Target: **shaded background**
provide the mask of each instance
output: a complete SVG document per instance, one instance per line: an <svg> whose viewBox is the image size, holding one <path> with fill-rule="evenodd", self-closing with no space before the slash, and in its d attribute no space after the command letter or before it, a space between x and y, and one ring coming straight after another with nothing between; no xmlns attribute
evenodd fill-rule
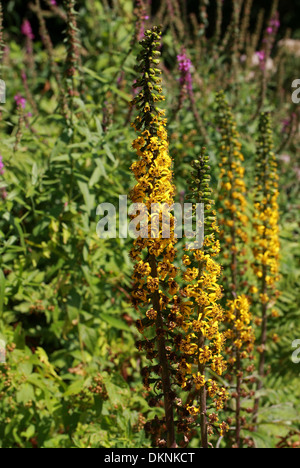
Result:
<svg viewBox="0 0 300 468"><path fill-rule="evenodd" d="M6 27L12 28L17 33L24 18L32 19L33 30L37 32L38 25L34 16L28 8L28 6L33 0L6 0L3 4ZM300 38L300 0L280 0L279 7L282 27L280 32L283 37L287 28L291 28L293 32L293 38ZM261 8L265 8L268 12L273 0L254 0L254 5L252 11L252 28L255 28L255 21L257 13ZM55 43L61 41L61 36L56 27L58 19L52 19L47 21L50 32ZM232 5L232 0L224 0L224 27L230 20L231 11ZM214 25L214 21L216 1L212 0L209 3L209 19L212 26ZM199 0L186 0L189 12L198 12ZM155 11L161 2L160 0L152 0L152 6ZM84 6L88 0L77 0L78 5ZM63 0L57 0L58 5L63 4ZM46 3L42 0L42 4L47 8ZM211 32L208 29L208 35Z"/></svg>

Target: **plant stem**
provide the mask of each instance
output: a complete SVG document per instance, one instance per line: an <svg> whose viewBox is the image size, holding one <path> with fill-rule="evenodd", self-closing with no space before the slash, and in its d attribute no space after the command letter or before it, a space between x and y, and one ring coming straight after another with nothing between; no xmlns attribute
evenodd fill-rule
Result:
<svg viewBox="0 0 300 468"><path fill-rule="evenodd" d="M163 330L164 324L160 304L160 299L159 292L155 291L152 296L154 310L157 312L156 327L157 337L158 355L159 363L161 367L162 377L162 388L164 396L164 404L167 432L167 448L173 448L177 447L175 437L174 414L173 401L171 397L171 384L170 375L166 350L166 345ZM154 255L150 255L149 260L149 264L151 268L151 275L154 279L158 277L156 259Z"/></svg>
<svg viewBox="0 0 300 468"><path fill-rule="evenodd" d="M208 448L208 439L207 416L207 400L206 389L204 385L203 387L201 387L199 398L201 415L200 419L201 429L201 444L202 448ZM201 334L199 337L199 350L204 348L205 341L205 337ZM205 373L205 365L201 365L199 361L198 366L199 371L204 377Z"/></svg>

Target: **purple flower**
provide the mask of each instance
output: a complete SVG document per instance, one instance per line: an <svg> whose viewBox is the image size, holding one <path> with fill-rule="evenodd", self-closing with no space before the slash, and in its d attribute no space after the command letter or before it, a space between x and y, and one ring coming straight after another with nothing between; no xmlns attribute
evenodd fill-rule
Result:
<svg viewBox="0 0 300 468"><path fill-rule="evenodd" d="M27 20L24 20L22 24L21 29L22 34L32 40L34 39L34 37L31 26L30 22L26 19Z"/></svg>
<svg viewBox="0 0 300 468"><path fill-rule="evenodd" d="M56 0L50 0L51 5L56 6L57 6Z"/></svg>
<svg viewBox="0 0 300 468"><path fill-rule="evenodd" d="M191 61L187 56L185 51L183 51L182 54L178 54L177 57L177 58L179 65L179 70L186 73L190 71L191 69Z"/></svg>
<svg viewBox="0 0 300 468"><path fill-rule="evenodd" d="M290 126L291 122L291 120L287 118L288 119L284 119L282 122L282 128L281 133L285 133Z"/></svg>
<svg viewBox="0 0 300 468"><path fill-rule="evenodd" d="M26 99L20 95L18 93L14 98L15 101L18 107L22 107L20 108L25 109L26 105Z"/></svg>
<svg viewBox="0 0 300 468"><path fill-rule="evenodd" d="M279 28L281 24L279 18L279 16L278 11L273 18L272 18L270 22L270 26L275 27L273 28L277 29Z"/></svg>
<svg viewBox="0 0 300 468"><path fill-rule="evenodd" d="M181 76L180 79L180 83L182 87L186 85L188 90L192 92L192 83L191 70L192 64L191 60L187 57L186 53L187 52L183 49L181 54L177 54L177 59Z"/></svg>
<svg viewBox="0 0 300 468"><path fill-rule="evenodd" d="M274 34L276 35L279 28L280 27L279 14L277 11L274 16L271 19L268 26L267 31L266 29L267 34L271 35Z"/></svg>
<svg viewBox="0 0 300 468"><path fill-rule="evenodd" d="M256 52L256 54L258 57L260 61L260 62L264 62L266 57L265 52L266 51L260 51Z"/></svg>
<svg viewBox="0 0 300 468"><path fill-rule="evenodd" d="M266 52L263 50L261 51L256 52L256 54L259 60L259 63L261 70L265 70L266 66L266 58L267 60Z"/></svg>
<svg viewBox="0 0 300 468"><path fill-rule="evenodd" d="M5 171L5 167L3 162L3 158L1 154L0 156L0 174L3 175Z"/></svg>

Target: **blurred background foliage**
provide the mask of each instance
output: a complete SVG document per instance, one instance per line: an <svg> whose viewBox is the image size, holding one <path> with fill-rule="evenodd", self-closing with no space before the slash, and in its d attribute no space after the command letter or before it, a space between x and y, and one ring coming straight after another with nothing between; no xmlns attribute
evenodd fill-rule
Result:
<svg viewBox="0 0 300 468"><path fill-rule="evenodd" d="M20 26L25 15L33 22L33 28L37 28L37 22L33 13L28 10L28 6L32 3L32 0L6 0L3 5L5 16L5 25L11 27L16 27ZM280 2L278 10L280 14L282 26L281 34L285 33L283 29L290 28L293 30L295 37L300 37L299 17L300 13L300 0L286 0ZM251 26L254 30L258 12L262 7L269 11L272 5L272 0L264 0L263 4L258 0L254 0L251 16ZM216 8L216 0L210 0L208 4L209 23L208 34L211 35L214 25L214 20ZM232 6L231 0L224 0L224 30L230 21ZM49 28L54 40L60 41L62 32L56 29L57 19L49 21ZM186 0L187 11L198 13L199 0ZM152 14L156 13L161 3L161 0L152 0ZM84 8L86 3L85 0L78 0L77 4ZM62 1L57 1L57 5L62 4Z"/></svg>

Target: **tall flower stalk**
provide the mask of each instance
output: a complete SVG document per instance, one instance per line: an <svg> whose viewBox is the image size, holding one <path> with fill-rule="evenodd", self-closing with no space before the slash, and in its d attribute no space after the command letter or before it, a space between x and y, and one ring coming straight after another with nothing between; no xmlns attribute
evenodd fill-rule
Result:
<svg viewBox="0 0 300 468"><path fill-rule="evenodd" d="M261 88L257 111L253 118L254 120L259 116L264 105L267 93L268 85L269 72L268 67L268 62L270 61L277 34L280 26L279 13L275 12L271 18L266 29L263 40L263 46L261 50L256 52L256 54L261 72Z"/></svg>
<svg viewBox="0 0 300 468"><path fill-rule="evenodd" d="M255 338L251 323L252 317L250 310L250 303L247 297L243 292L246 285L244 279L246 271L246 251L245 246L249 240L246 231L248 223L248 218L245 213L247 205L246 198L246 187L244 179L245 171L243 165L244 157L242 153L236 123L233 117L231 109L223 93L218 93L217 98L217 124L221 135L220 148L221 161L220 166L221 172L220 176L221 182L219 200L219 223L221 227L220 233L222 256L225 260L223 265L224 273L225 298L227 302L227 314L226 319L229 331L230 343L227 349L231 373L230 378L234 377L235 381L233 385L234 389L233 395L236 401L235 416L235 446L241 449L241 431L243 427L244 416L242 414L242 396L248 396L243 387L246 367L250 370L248 360L253 358L252 354Z"/></svg>
<svg viewBox="0 0 300 468"><path fill-rule="evenodd" d="M253 4L253 0L247 0L244 2L244 6L242 18L240 36L240 46L241 52L243 51L247 40L247 36L250 24L251 18L251 13Z"/></svg>
<svg viewBox="0 0 300 468"><path fill-rule="evenodd" d="M260 354L259 365L259 374L258 391L262 388L265 375L266 355L266 348L268 333L268 322L271 317L276 317L277 313L274 307L279 294L276 287L279 277L279 252L280 248L279 233L278 181L277 164L274 149L270 114L266 113L262 113L260 117L256 166L254 227L255 233L253 240L253 252L255 260L253 264L253 269L258 281L259 287L259 299L257 303L261 310L261 329L260 342L258 350ZM260 400L258 397L255 402L254 411L254 419L256 423L259 409Z"/></svg>
<svg viewBox="0 0 300 468"><path fill-rule="evenodd" d="M172 388L173 380L172 370L177 360L172 353L172 347L167 346L170 336L171 329L168 325L168 316L176 298L178 288L175 278L177 274L177 269L173 264L175 256L174 218L170 214L171 226L169 238L162 238L160 229L149 232L147 227L144 233L148 238L141 235L134 240L131 256L135 263L133 282L132 300L134 305L138 310L145 311L143 318L137 322L138 329L144 336L146 340L138 342L138 349L145 349L149 359L156 359L157 365L143 369L144 384L148 387L151 372L157 373L159 378L155 380L155 388L162 391L160 398L164 399L165 419L158 425L156 420L149 422L146 427L155 440L155 444L159 446L176 447L174 417L175 395ZM156 105L163 100L161 84L160 71L157 67L159 63L161 34L159 28L155 27L145 32L145 38L141 42L142 50L138 57L138 64L136 68L139 76L134 86L140 89L139 94L134 98L133 103L138 110L138 115L132 125L139 135L133 142L133 148L137 151L138 161L133 164L131 168L137 182L131 193L131 200L135 203L143 203L147 210L147 219L151 220L155 218L159 221L159 214L150 214L152 205L171 206L175 189L172 180L172 161L168 151L168 144L164 112ZM148 327L150 337L146 338L144 332Z"/></svg>
<svg viewBox="0 0 300 468"><path fill-rule="evenodd" d="M199 423L201 431L201 447L208 448L209 443L209 435L212 435L215 428L221 436L228 428L224 422L219 423L219 417L212 408L217 411L223 409L228 397L226 388L220 386L216 378L210 376L215 374L221 376L226 369L226 363L222 354L226 337L220 330L220 325L224 320L224 311L218 303L222 297L222 289L218 282L221 272L221 266L213 259L220 252L220 247L214 202L211 197L209 157L203 148L198 160L193 161L192 180L189 197L195 208L202 205L203 209L204 235L203 246L196 245L191 249L186 250L183 260L186 270L183 275L183 279L186 284L183 290L183 295L186 299L183 319L185 335L181 343L181 350L183 357L179 366L181 388L189 388L191 392L185 408L191 416L199 416Z"/></svg>

